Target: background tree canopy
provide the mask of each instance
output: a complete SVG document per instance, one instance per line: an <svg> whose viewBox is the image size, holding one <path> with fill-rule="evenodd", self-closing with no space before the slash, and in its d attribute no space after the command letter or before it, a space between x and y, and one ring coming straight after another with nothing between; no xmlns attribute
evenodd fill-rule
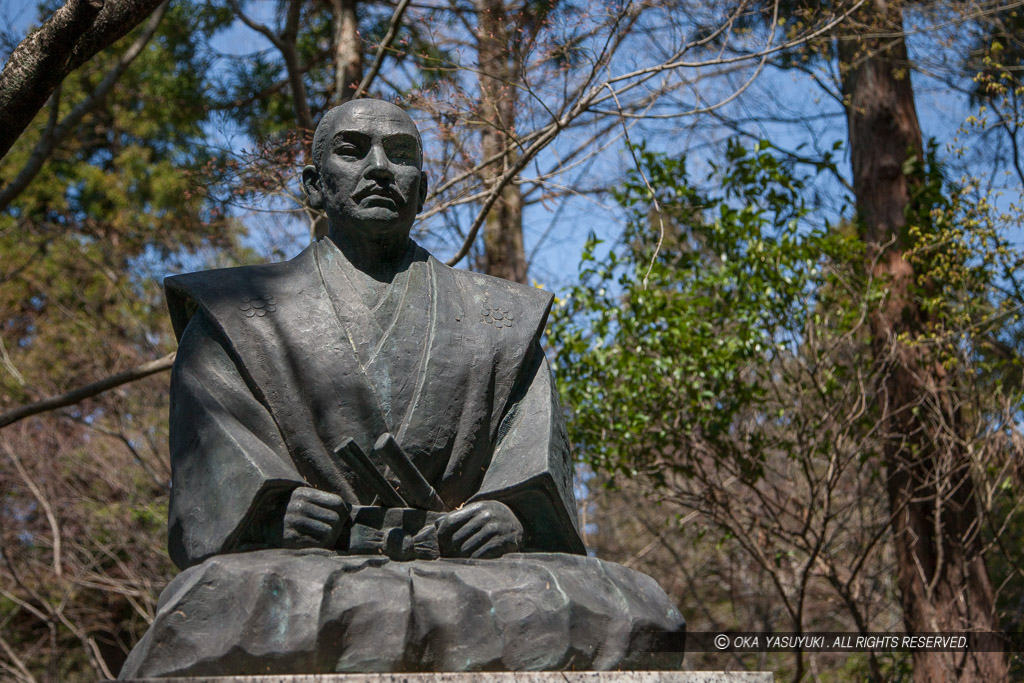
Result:
<svg viewBox="0 0 1024 683"><path fill-rule="evenodd" d="M1021 365L1020 206L1022 185L1020 2L771 2L511 0L392 1L348 0L70 0L41 3L36 13L1 3L0 146L0 513L0 668L15 681L112 678L154 614L156 595L173 573L164 549L167 492L167 375L174 349L159 282L168 273L291 257L326 227L298 190L297 171L308 158L314 121L336 103L371 94L409 107L424 133L431 191L415 237L449 263L556 289L559 299L548 338L580 463L580 511L590 549L656 576L698 631L1021 631ZM793 679L1005 680L1020 673L1016 654L899 653L688 654L691 668L766 668Z"/></svg>

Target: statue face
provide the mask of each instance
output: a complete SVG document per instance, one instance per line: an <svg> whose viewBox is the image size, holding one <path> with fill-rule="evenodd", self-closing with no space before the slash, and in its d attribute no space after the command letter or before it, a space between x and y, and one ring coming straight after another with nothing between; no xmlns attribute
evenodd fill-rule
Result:
<svg viewBox="0 0 1024 683"><path fill-rule="evenodd" d="M356 100L341 106L329 122L320 154L319 170L309 165L303 172L303 180L312 204L326 209L332 234L342 239L354 237L376 239L407 238L416 215L422 208L426 193L426 179L421 170L420 138L412 119L397 106L378 100Z"/></svg>

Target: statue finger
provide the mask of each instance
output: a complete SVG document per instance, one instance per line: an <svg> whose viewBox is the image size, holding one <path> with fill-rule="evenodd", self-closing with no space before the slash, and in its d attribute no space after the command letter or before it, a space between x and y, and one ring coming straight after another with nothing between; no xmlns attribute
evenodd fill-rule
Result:
<svg viewBox="0 0 1024 683"><path fill-rule="evenodd" d="M464 508L449 513L443 516L437 524L437 528L439 539L448 540L452 538L453 534L469 521L474 518L473 510Z"/></svg>
<svg viewBox="0 0 1024 683"><path fill-rule="evenodd" d="M320 539L309 536L299 532L294 529L289 528L284 530L283 539L283 546L289 548L305 548L318 547L320 544Z"/></svg>
<svg viewBox="0 0 1024 683"><path fill-rule="evenodd" d="M319 507L339 511L346 506L344 500L339 495L307 487L303 487L297 490L297 494L301 500L305 501Z"/></svg>
<svg viewBox="0 0 1024 683"><path fill-rule="evenodd" d="M517 543L512 539L502 536L490 540L471 554L470 557L474 559L495 559L511 552L516 552L520 549Z"/></svg>
<svg viewBox="0 0 1024 683"><path fill-rule="evenodd" d="M467 521L454 532L451 537L452 544L456 547L463 547L467 541L479 532L487 527L489 521L487 517L481 516L475 516Z"/></svg>
<svg viewBox="0 0 1024 683"><path fill-rule="evenodd" d="M333 528L341 519L339 512L334 509L318 506L320 505L308 504L302 507L302 512L304 517L322 522Z"/></svg>
<svg viewBox="0 0 1024 683"><path fill-rule="evenodd" d="M477 557L478 551L482 550L493 541L497 540L503 535L501 529L493 526L486 526L478 531L459 546L460 556L467 557Z"/></svg>
<svg viewBox="0 0 1024 683"><path fill-rule="evenodd" d="M294 519L294 521L291 525L292 529L304 535L320 540L326 538L333 530L333 526L318 520L305 517Z"/></svg>

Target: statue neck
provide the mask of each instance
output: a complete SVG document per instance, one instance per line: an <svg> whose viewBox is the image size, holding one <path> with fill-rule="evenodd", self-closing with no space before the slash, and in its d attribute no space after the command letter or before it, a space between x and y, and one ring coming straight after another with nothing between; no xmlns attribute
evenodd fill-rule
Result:
<svg viewBox="0 0 1024 683"><path fill-rule="evenodd" d="M364 274L381 283L390 283L405 264L407 256L413 244L411 239L406 235L400 238L383 240L364 240L341 238L332 232L329 237L352 265Z"/></svg>

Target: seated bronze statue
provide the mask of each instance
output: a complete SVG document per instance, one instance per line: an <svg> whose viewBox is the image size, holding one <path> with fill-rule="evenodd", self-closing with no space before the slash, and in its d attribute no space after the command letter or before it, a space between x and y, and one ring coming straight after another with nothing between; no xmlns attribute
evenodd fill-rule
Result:
<svg viewBox="0 0 1024 683"><path fill-rule="evenodd" d="M357 100L328 111L314 133L313 160L301 177L310 202L329 216L329 234L288 262L208 271L167 278L167 299L179 348L171 378L171 492L168 551L183 572L163 591L154 623L130 655L120 677L351 672L606 669L679 666L683 619L655 582L645 575L586 556L577 525L571 462L563 415L540 342L552 296L541 290L442 265L409 238L427 191L419 132L404 110L380 100Z"/></svg>

